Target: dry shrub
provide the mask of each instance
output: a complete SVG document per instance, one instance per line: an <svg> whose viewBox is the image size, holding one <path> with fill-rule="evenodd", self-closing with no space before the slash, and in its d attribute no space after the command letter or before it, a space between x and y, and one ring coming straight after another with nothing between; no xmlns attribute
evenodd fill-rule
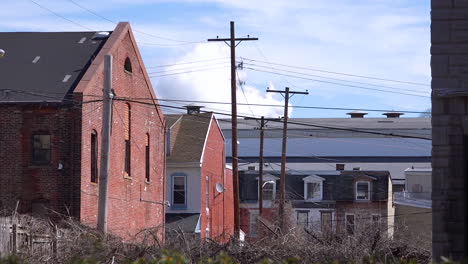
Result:
<svg viewBox="0 0 468 264"><path fill-rule="evenodd" d="M21 215L17 217L19 223L32 232L50 236L53 241L57 232L58 236L55 253L52 246L47 250L23 250L19 253L21 258L27 263L147 263L160 259L167 250L180 252L181 256L188 259L190 263L214 263L205 260L218 256L223 252L232 259L234 263L250 264L255 263L347 263L351 262L360 263L400 263L401 261L414 260L418 263L428 263L430 259L430 241L413 235L407 230L403 230L399 233L408 235L391 238L387 236L385 230L379 226L356 230L355 234L351 236L342 234L328 233L292 228L284 234L270 234L253 241L240 243L233 240L229 243L221 244L211 240L201 241L192 235L177 231L167 238L163 247L162 242L157 239L160 227L144 230L130 241L124 241L112 235L105 236L96 230L85 226L70 218L64 218L55 224L47 220L43 220Z"/></svg>

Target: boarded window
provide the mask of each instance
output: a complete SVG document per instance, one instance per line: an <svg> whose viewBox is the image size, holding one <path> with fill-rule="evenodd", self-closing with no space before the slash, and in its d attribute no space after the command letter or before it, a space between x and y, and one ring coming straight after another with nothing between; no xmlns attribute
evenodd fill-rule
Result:
<svg viewBox="0 0 468 264"><path fill-rule="evenodd" d="M332 213L330 212L321 212L321 228L322 232L326 233L330 233L332 230Z"/></svg>
<svg viewBox="0 0 468 264"><path fill-rule="evenodd" d="M32 138L33 144L32 159L32 163L35 165L41 165L50 164L51 160L51 136L47 134L35 134Z"/></svg>
<svg viewBox="0 0 468 264"><path fill-rule="evenodd" d="M145 178L147 182L150 182L150 138L149 134L146 134L146 138L145 155Z"/></svg>
<svg viewBox="0 0 468 264"><path fill-rule="evenodd" d="M185 176L173 176L173 205L178 206L185 206L186 202L186 195Z"/></svg>
<svg viewBox="0 0 468 264"><path fill-rule="evenodd" d="M98 142L97 133L94 129L91 134L91 151L90 155L91 159L91 182L96 183L98 182Z"/></svg>
<svg viewBox="0 0 468 264"><path fill-rule="evenodd" d="M298 211L297 214L297 225L302 228L307 228L308 226L309 211Z"/></svg>
<svg viewBox="0 0 468 264"><path fill-rule="evenodd" d="M132 175L131 174L131 109L130 104L126 103L124 108L125 112L125 125L124 123L125 129L125 162L124 160L125 166L125 174L128 176Z"/></svg>

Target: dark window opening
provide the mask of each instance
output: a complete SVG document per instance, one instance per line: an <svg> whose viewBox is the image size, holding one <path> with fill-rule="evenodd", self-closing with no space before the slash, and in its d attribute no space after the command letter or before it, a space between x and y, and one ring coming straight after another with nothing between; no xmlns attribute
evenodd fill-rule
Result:
<svg viewBox="0 0 468 264"><path fill-rule="evenodd" d="M127 57L125 61L124 66L125 71L130 72L128 73L132 73L132 67L130 59Z"/></svg>
<svg viewBox="0 0 468 264"><path fill-rule="evenodd" d="M355 230L355 219L354 215L347 215L345 216L346 220L346 228L347 232L349 235L353 235Z"/></svg>
<svg viewBox="0 0 468 264"><path fill-rule="evenodd" d="M91 182L96 183L98 182L98 145L97 132L93 130L91 136Z"/></svg>
<svg viewBox="0 0 468 264"><path fill-rule="evenodd" d="M131 174L131 109L130 104L126 103L125 106L125 152L124 169L126 176L130 176Z"/></svg>
<svg viewBox="0 0 468 264"><path fill-rule="evenodd" d="M51 160L51 136L47 134L35 134L37 135L33 135L33 144L32 159L32 163L35 165L43 165L50 164Z"/></svg>
<svg viewBox="0 0 468 264"><path fill-rule="evenodd" d="M297 214L297 225L302 228L307 228L308 226L309 211L298 211Z"/></svg>
<svg viewBox="0 0 468 264"><path fill-rule="evenodd" d="M146 139L145 156L145 178L148 183L150 180L150 139L149 134L146 134Z"/></svg>
<svg viewBox="0 0 468 264"><path fill-rule="evenodd" d="M185 176L174 176L173 179L173 204L176 205L182 206L185 205L185 180Z"/></svg>
<svg viewBox="0 0 468 264"><path fill-rule="evenodd" d="M330 212L321 212L321 228L322 232L326 233L330 233L332 230L332 213Z"/></svg>

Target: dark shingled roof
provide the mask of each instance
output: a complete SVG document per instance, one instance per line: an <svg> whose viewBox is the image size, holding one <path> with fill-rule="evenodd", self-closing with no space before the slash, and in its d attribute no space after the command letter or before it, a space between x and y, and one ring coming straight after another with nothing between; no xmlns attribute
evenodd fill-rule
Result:
<svg viewBox="0 0 468 264"><path fill-rule="evenodd" d="M178 129L170 132L171 150L169 157L167 159L168 162L200 162L203 149L211 120L214 114L210 113L201 113L203 114L186 115L182 115L182 118L178 119L177 123L180 127ZM172 121L173 118L169 117Z"/></svg>
<svg viewBox="0 0 468 264"><path fill-rule="evenodd" d="M0 34L0 48L5 50L5 57L0 60L1 81L0 88L0 102L61 102L68 93L72 92L94 58L104 44L107 38L99 39L92 39L96 32L7 32Z"/></svg>
<svg viewBox="0 0 468 264"><path fill-rule="evenodd" d="M286 177L286 191L287 199L295 200L294 207L326 207L330 201L354 201L354 181L359 177L367 177L372 179L371 199L374 201L384 201L388 199L388 192L390 173L387 171L358 171L353 170L349 171L288 171ZM243 202L256 202L258 199L258 171L239 171L240 183L240 200ZM325 179L323 183L323 201L312 203L301 202L304 200L304 178L311 175L315 175ZM280 177L280 173L276 171L265 171L264 175L269 174ZM279 196L279 184L276 184L276 195Z"/></svg>
<svg viewBox="0 0 468 264"><path fill-rule="evenodd" d="M185 233L194 233L196 229L200 214L198 213L168 213L165 215L166 219L166 230L169 231L181 231Z"/></svg>

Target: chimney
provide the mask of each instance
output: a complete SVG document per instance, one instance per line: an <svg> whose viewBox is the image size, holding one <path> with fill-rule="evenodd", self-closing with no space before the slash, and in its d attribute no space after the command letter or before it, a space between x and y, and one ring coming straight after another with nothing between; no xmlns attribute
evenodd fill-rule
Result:
<svg viewBox="0 0 468 264"><path fill-rule="evenodd" d="M346 114L349 115L350 115L351 118L365 118L363 117L369 113L362 111L353 111Z"/></svg>
<svg viewBox="0 0 468 264"><path fill-rule="evenodd" d="M381 114L384 115L388 118L398 118L402 115L404 115L404 113L400 112L388 112Z"/></svg>
<svg viewBox="0 0 468 264"><path fill-rule="evenodd" d="M336 164L336 170L339 171L343 171L345 168L345 164Z"/></svg>
<svg viewBox="0 0 468 264"><path fill-rule="evenodd" d="M199 106L191 104L190 105L184 106L187 110L187 114L190 115L196 114L200 114L200 109L204 107L203 106Z"/></svg>

